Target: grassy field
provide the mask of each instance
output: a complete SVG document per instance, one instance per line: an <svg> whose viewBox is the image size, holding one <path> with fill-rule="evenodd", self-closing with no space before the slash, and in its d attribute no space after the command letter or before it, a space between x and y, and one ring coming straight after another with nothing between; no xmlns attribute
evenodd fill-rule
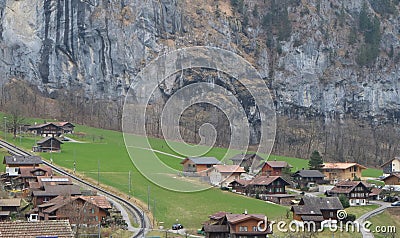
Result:
<svg viewBox="0 0 400 238"><path fill-rule="evenodd" d="M370 168L368 168L362 171L362 177L367 177L378 178L378 177L383 175L383 171L380 169Z"/></svg>
<svg viewBox="0 0 400 238"><path fill-rule="evenodd" d="M347 213L348 214L352 214L356 215L356 218L358 218L362 215L370 211L374 210L379 207L379 205L373 204L374 205L360 206L353 206L345 209Z"/></svg>
<svg viewBox="0 0 400 238"><path fill-rule="evenodd" d="M208 215L220 211L228 211L241 214L246 209L251 213L261 213L273 218L278 218L286 214L286 207L266 203L260 200L254 199L213 188L200 192L187 193L175 192L164 189L148 181L134 166L126 150L122 134L118 132L87 127L78 125L76 129L82 136L74 136L86 143L79 143L65 142L62 146L62 153L41 153L40 155L49 160L52 159L54 163L72 170L74 162L76 163L76 172L89 177L95 181L99 179L100 183L113 187L126 194L129 194L129 171L131 171L131 183L132 187L130 195L139 199L146 205L155 216L157 221L163 221L166 227L170 227L177 220L188 228L195 230L201 227L201 223L208 219ZM8 140L29 150L38 138L25 135L20 142L19 138ZM207 155L218 157L225 152L220 148L214 148ZM151 139L152 146L163 149L163 140ZM162 160L168 163L181 162L174 157L162 156ZM144 142L138 140L138 145ZM11 134L6 136L11 139ZM140 150L135 151L140 154Z"/></svg>
<svg viewBox="0 0 400 238"><path fill-rule="evenodd" d="M368 220L372 223L372 227L369 229L374 232L374 236L377 238L385 238L398 237L400 226L400 217L392 215L387 211L384 212L373 217ZM394 226L396 230L397 231L393 233L387 232L379 232L384 230L388 231L388 229L393 229ZM378 225L380 227L377 229ZM387 226L391 226L391 228L389 227Z"/></svg>

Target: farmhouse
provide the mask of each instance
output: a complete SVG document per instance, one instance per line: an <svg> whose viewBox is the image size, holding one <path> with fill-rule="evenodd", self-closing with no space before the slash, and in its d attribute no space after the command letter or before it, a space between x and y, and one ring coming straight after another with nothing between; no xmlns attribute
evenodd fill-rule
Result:
<svg viewBox="0 0 400 238"><path fill-rule="evenodd" d="M239 179L241 174L246 172L245 171L242 167L241 167L237 165L214 165L210 171L209 176L210 176L210 180L213 185L219 185L223 187L227 187L229 183L236 179Z"/></svg>
<svg viewBox="0 0 400 238"><path fill-rule="evenodd" d="M386 186L387 185L400 185L400 173L394 173L384 178L383 180Z"/></svg>
<svg viewBox="0 0 400 238"><path fill-rule="evenodd" d="M252 180L236 179L235 180L229 183L228 186L232 188L232 192L234 192L244 194L246 193L246 187L250 182Z"/></svg>
<svg viewBox="0 0 400 238"><path fill-rule="evenodd" d="M310 187L308 186L312 183L317 184L323 184L325 175L320 172L321 171L315 170L305 170L303 169L296 172L292 175L294 181L299 188Z"/></svg>
<svg viewBox="0 0 400 238"><path fill-rule="evenodd" d="M36 222L20 221L9 221L0 223L0 233L2 238L30 237L49 237L68 238L72 238L74 237L71 226L68 220L59 220L57 221L40 221Z"/></svg>
<svg viewBox="0 0 400 238"><path fill-rule="evenodd" d="M332 196L338 196L342 194L346 196L349 200L349 202L351 206L360 205L367 205L371 191L370 186L367 184L361 181L343 181L336 184L335 187L330 190L326 191L327 195Z"/></svg>
<svg viewBox="0 0 400 238"><path fill-rule="evenodd" d="M205 171L212 168L214 165L221 164L221 162L215 158L213 157L189 157L185 159L180 163L183 165L183 172L186 172L193 173Z"/></svg>
<svg viewBox="0 0 400 238"><path fill-rule="evenodd" d="M52 136L50 137L60 136L63 132L62 126L61 128L60 126L53 124L55 123L47 123L43 124L31 126L27 130L36 135L41 135L39 136L45 137Z"/></svg>
<svg viewBox="0 0 400 238"><path fill-rule="evenodd" d="M97 225L101 222L105 222L105 218L109 216L109 211L112 207L108 201L104 196L79 196L75 197L61 196L57 196L46 203L42 204L37 207L38 214L40 220L63 220L68 219L71 224Z"/></svg>
<svg viewBox="0 0 400 238"><path fill-rule="evenodd" d="M321 169L325 176L331 183L331 184L335 184L340 181L347 180L352 180L356 178L361 178L362 170L367 168L357 163L349 163L345 162L347 163L324 163L322 168Z"/></svg>
<svg viewBox="0 0 400 238"><path fill-rule="evenodd" d="M36 152L57 152L61 150L61 144L63 144L60 140L55 137L47 137L40 140L36 143L38 145L33 147L33 151Z"/></svg>
<svg viewBox="0 0 400 238"><path fill-rule="evenodd" d="M277 176L281 176L282 174L282 169L287 168L291 168L293 167L286 162L284 161L266 161L263 165L261 171L263 176L264 175Z"/></svg>
<svg viewBox="0 0 400 238"><path fill-rule="evenodd" d="M328 198L305 196L300 200L299 204L291 207L291 211L293 212L293 219L299 222L300 224L306 222L314 222L316 225L316 227L320 227L322 221L331 219L332 220L337 220L337 212L344 209L340 201L337 197L332 197Z"/></svg>
<svg viewBox="0 0 400 238"><path fill-rule="evenodd" d="M393 159L388 161L380 166L383 170L383 174L387 176L388 176L394 173L400 173L400 157L396 157Z"/></svg>
<svg viewBox="0 0 400 238"><path fill-rule="evenodd" d="M10 176L18 176L20 167L34 167L38 166L43 163L40 157L38 156L20 156L15 155L11 156L4 156L3 162L6 166L6 173Z"/></svg>
<svg viewBox="0 0 400 238"><path fill-rule="evenodd" d="M50 122L62 128L62 133L65 134L73 134L74 132L75 125L71 124L73 123L67 122Z"/></svg>
<svg viewBox="0 0 400 238"><path fill-rule="evenodd" d="M216 214L210 216L210 220L204 223L202 230L205 232L205 238L237 238L244 237L265 238L268 234L272 234L272 232L268 225L267 219L266 215L258 214L247 214L246 210L244 214L235 214L220 212ZM260 223L260 228L267 227L266 229L258 229ZM267 224L263 225L266 221Z"/></svg>
<svg viewBox="0 0 400 238"><path fill-rule="evenodd" d="M246 172L252 173L252 174L256 172L256 170L260 168L262 163L263 160L264 162L264 159L256 154L237 154L230 159L233 163L234 165L238 165L244 168Z"/></svg>
<svg viewBox="0 0 400 238"><path fill-rule="evenodd" d="M42 166L38 167L20 167L19 172L18 178L19 178L21 183L23 184L23 188L27 188L29 187L29 183L38 181L37 180L37 177L40 176L51 176L52 174L52 170L50 167L46 166Z"/></svg>
<svg viewBox="0 0 400 238"><path fill-rule="evenodd" d="M252 196L255 196L260 195L258 196L263 197L263 195L272 194L284 194L286 193L285 188L285 186L289 185L289 183L279 176L258 176L251 180L246 186L246 193Z"/></svg>

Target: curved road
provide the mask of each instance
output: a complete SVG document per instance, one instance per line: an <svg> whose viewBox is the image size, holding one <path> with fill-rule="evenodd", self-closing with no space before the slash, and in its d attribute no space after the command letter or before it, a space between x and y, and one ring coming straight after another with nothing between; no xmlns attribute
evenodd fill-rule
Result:
<svg viewBox="0 0 400 238"><path fill-rule="evenodd" d="M124 208L120 206L123 204L128 210L138 223L141 227L136 229L128 224L129 230L136 232L133 236L135 238L140 237L144 237L145 233L145 230L151 228L151 224L148 218L143 211L136 206L125 199L103 189L87 182L57 167L56 166L45 161L43 163L51 168L58 173L69 177L75 181L99 192L107 197L115 204L120 204L116 206L123 212ZM14 145L0 139L0 146L8 150L10 154L18 155L31 156L31 154L19 148Z"/></svg>

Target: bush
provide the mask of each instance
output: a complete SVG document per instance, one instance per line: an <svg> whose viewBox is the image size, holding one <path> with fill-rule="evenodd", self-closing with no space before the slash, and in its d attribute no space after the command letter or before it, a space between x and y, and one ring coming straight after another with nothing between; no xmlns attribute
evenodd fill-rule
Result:
<svg viewBox="0 0 400 238"><path fill-rule="evenodd" d="M349 200L346 196L342 194L342 195L339 196L339 199L343 207L346 208L350 207Z"/></svg>

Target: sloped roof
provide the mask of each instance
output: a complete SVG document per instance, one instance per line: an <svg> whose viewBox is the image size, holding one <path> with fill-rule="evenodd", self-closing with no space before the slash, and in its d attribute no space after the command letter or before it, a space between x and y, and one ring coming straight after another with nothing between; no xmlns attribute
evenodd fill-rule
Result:
<svg viewBox="0 0 400 238"><path fill-rule="evenodd" d="M78 197L88 202L93 204L94 205L103 209L110 209L112 208L110 203L107 199L106 197L102 196L80 196Z"/></svg>
<svg viewBox="0 0 400 238"><path fill-rule="evenodd" d="M34 196L38 197L43 196L50 196L69 195L67 196L76 195L81 195L80 187L76 185L46 185L44 186L45 190L38 190L32 191L33 195Z"/></svg>
<svg viewBox="0 0 400 238"><path fill-rule="evenodd" d="M38 156L23 156L13 155L11 156L4 156L3 164L7 164L22 165L26 165L41 164L43 163L41 158Z"/></svg>
<svg viewBox="0 0 400 238"><path fill-rule="evenodd" d="M285 161L266 161L265 164L268 164L270 167L275 168L282 168L289 167L291 168L292 166Z"/></svg>
<svg viewBox="0 0 400 238"><path fill-rule="evenodd" d="M230 184L235 182L241 185L245 186L251 182L251 180L237 179L235 179L235 180L230 183Z"/></svg>
<svg viewBox="0 0 400 238"><path fill-rule="evenodd" d="M292 175L294 176L299 175L297 176L308 178L308 177L313 178L323 178L326 176L318 170L300 170L296 172Z"/></svg>
<svg viewBox="0 0 400 238"><path fill-rule="evenodd" d="M40 187L47 185L71 185L73 184L71 178L64 176L38 176L37 179Z"/></svg>
<svg viewBox="0 0 400 238"><path fill-rule="evenodd" d="M248 185L268 185L275 181L276 180L280 179L283 180L286 185L289 185L289 183L280 176L257 176L259 177L255 177L253 180L252 179Z"/></svg>
<svg viewBox="0 0 400 238"><path fill-rule="evenodd" d="M297 206L292 206L291 210L293 211L298 215L322 215L321 209L315 206L309 205L295 205Z"/></svg>
<svg viewBox="0 0 400 238"><path fill-rule="evenodd" d="M48 141L49 140L55 140L59 142L61 144L63 144L63 142L62 142L58 139L54 137L46 137L38 141L37 142L38 145L42 144Z"/></svg>
<svg viewBox="0 0 400 238"><path fill-rule="evenodd" d="M58 126L61 126L62 127L68 124L69 124L73 127L75 127L72 123L68 122L50 122Z"/></svg>
<svg viewBox="0 0 400 238"><path fill-rule="evenodd" d="M376 188L372 188L371 190L371 194L370 192L369 196L375 196L381 194L382 190L383 189Z"/></svg>
<svg viewBox="0 0 400 238"><path fill-rule="evenodd" d="M48 207L42 212L47 213L51 213L72 202L79 199L85 202L91 203L92 204L102 209L112 209L111 205L107 199L103 196L69 196L65 197L61 195L62 196L56 196L58 197L52 199L46 203L46 206L41 206L44 207Z"/></svg>
<svg viewBox="0 0 400 238"><path fill-rule="evenodd" d="M369 189L370 185L365 183L361 181L353 181L347 180L349 181L342 181L338 183L330 190L329 189L329 193L340 193L347 194L349 193L360 184Z"/></svg>
<svg viewBox="0 0 400 238"><path fill-rule="evenodd" d="M265 215L259 214L226 214L227 221L232 224L234 224L245 220L252 219L259 220L263 220L265 219Z"/></svg>
<svg viewBox="0 0 400 238"><path fill-rule="evenodd" d="M225 217L226 214L230 214L230 212L225 212L222 211L215 213L209 216L209 218L214 220L218 220L224 217Z"/></svg>
<svg viewBox="0 0 400 238"><path fill-rule="evenodd" d="M233 172L240 173L244 173L246 172L243 168L238 165L215 165L213 166L218 172L223 173L235 173Z"/></svg>
<svg viewBox="0 0 400 238"><path fill-rule="evenodd" d="M187 158L180 163L182 164L189 160L193 162L195 164L214 165L217 164L221 164L221 162L214 157L189 157Z"/></svg>
<svg viewBox="0 0 400 238"><path fill-rule="evenodd" d="M0 238L13 238L17 237L30 238L42 237L49 236L61 238L74 238L73 233L70 224L68 220L49 220L45 221L31 222L24 221L4 222L0 222Z"/></svg>
<svg viewBox="0 0 400 238"><path fill-rule="evenodd" d="M52 125L56 127L61 128L61 127L55 124L50 122L51 123L47 123L35 125L28 127L29 130L42 128L43 127L50 125Z"/></svg>
<svg viewBox="0 0 400 238"><path fill-rule="evenodd" d="M323 167L320 169L343 169L341 170L347 169L354 166L357 166L361 168L366 169L366 167L361 165L357 163L339 162L341 163L323 163Z"/></svg>
<svg viewBox="0 0 400 238"><path fill-rule="evenodd" d="M300 204L304 204L307 206L312 206L322 210L341 210L344 208L343 207L338 197L316 197L306 196L301 199Z"/></svg>
<svg viewBox="0 0 400 238"><path fill-rule="evenodd" d="M400 173L394 173L382 179L384 181L392 177L396 177L400 179Z"/></svg>
<svg viewBox="0 0 400 238"><path fill-rule="evenodd" d="M36 171L41 170L48 174L52 174L52 170L51 167L47 166L41 166L39 167L20 167L20 173L19 177L31 177L33 176L36 177L32 174Z"/></svg>
<svg viewBox="0 0 400 238"><path fill-rule="evenodd" d="M12 198L10 199L0 199L0 207L20 207L21 203L21 199L19 198Z"/></svg>
<svg viewBox="0 0 400 238"><path fill-rule="evenodd" d="M400 157L396 157L386 162L380 166L381 168L385 166L395 160L396 160L400 161Z"/></svg>
<svg viewBox="0 0 400 238"><path fill-rule="evenodd" d="M302 215L301 217L302 221L309 221L320 222L324 221L324 217L321 215L312 216L308 215Z"/></svg>

